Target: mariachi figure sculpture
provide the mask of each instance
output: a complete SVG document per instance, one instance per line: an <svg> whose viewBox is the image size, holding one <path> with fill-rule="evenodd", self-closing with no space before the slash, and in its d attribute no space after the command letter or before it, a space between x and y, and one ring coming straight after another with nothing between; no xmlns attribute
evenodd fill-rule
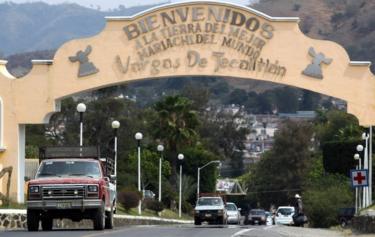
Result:
<svg viewBox="0 0 375 237"><path fill-rule="evenodd" d="M328 65L332 62L332 59L330 58L326 58L324 54L322 53L317 54L312 46L309 49L309 53L313 58L313 59L312 63L308 65L304 71L302 72L304 75L320 79L323 79L323 74L321 68L321 64L322 62Z"/></svg>
<svg viewBox="0 0 375 237"><path fill-rule="evenodd" d="M92 48L89 44L84 51L81 51L81 50L76 53L76 56L72 56L68 59L72 62L77 62L77 60L80 64L79 68L78 77L82 77L98 73L99 71L91 61L90 63L88 56L91 53L92 49Z"/></svg>

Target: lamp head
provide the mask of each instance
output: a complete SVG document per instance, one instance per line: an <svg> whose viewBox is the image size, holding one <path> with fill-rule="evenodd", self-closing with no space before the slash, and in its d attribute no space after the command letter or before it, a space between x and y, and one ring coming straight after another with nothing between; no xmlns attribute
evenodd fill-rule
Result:
<svg viewBox="0 0 375 237"><path fill-rule="evenodd" d="M180 153L179 155L178 153L178 158L181 162L184 158L184 155Z"/></svg>
<svg viewBox="0 0 375 237"><path fill-rule="evenodd" d="M357 149L358 152L362 152L364 148L363 145L357 145L356 149Z"/></svg>
<svg viewBox="0 0 375 237"><path fill-rule="evenodd" d="M354 158L355 160L359 160L360 158L360 156L357 152L355 155L354 153Z"/></svg>
<svg viewBox="0 0 375 237"><path fill-rule="evenodd" d="M114 129L118 129L120 126L120 122L116 120L112 122L112 128Z"/></svg>
<svg viewBox="0 0 375 237"><path fill-rule="evenodd" d="M86 111L86 105L83 103L79 103L76 108L78 112L82 113Z"/></svg>
<svg viewBox="0 0 375 237"><path fill-rule="evenodd" d="M139 132L138 131L135 135L135 139L138 140L142 140L143 138L143 134Z"/></svg>
<svg viewBox="0 0 375 237"><path fill-rule="evenodd" d="M164 150L164 146L163 145L159 145L158 144L157 149L159 152L163 152Z"/></svg>
<svg viewBox="0 0 375 237"><path fill-rule="evenodd" d="M367 134L366 133L362 133L362 139L365 140L367 139Z"/></svg>

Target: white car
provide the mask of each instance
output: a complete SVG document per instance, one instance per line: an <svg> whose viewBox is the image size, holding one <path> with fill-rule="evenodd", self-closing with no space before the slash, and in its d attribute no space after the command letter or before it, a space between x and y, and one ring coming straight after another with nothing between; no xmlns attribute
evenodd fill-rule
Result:
<svg viewBox="0 0 375 237"><path fill-rule="evenodd" d="M293 216L295 212L295 208L291 206L279 206L276 212L275 219L275 224L278 225L293 225Z"/></svg>
<svg viewBox="0 0 375 237"><path fill-rule="evenodd" d="M227 221L228 224L240 224L241 216L240 214L241 208L237 208L237 206L233 203L229 202L226 204L227 216L228 216Z"/></svg>

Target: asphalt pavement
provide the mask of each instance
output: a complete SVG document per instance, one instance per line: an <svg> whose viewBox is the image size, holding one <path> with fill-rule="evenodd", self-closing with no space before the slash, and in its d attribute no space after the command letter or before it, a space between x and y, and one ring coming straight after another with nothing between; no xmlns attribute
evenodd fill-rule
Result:
<svg viewBox="0 0 375 237"><path fill-rule="evenodd" d="M3 237L287 237L302 237L300 236L309 237L339 237L343 236L340 232L336 232L328 230L324 230L304 228L277 226L224 226L213 226L205 225L201 226L187 225L175 225L171 226L137 226L119 227L112 230L100 231L96 231L89 229L78 229L70 230L62 229L50 231L29 232L25 230L18 230L0 231L0 236Z"/></svg>

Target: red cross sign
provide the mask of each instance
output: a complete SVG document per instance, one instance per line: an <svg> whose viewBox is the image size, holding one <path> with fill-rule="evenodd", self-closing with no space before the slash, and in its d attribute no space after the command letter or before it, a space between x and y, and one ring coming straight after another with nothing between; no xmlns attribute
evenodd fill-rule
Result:
<svg viewBox="0 0 375 237"><path fill-rule="evenodd" d="M355 187L359 187L368 186L368 170L366 169L362 169L364 170L351 170L351 176L352 186Z"/></svg>

